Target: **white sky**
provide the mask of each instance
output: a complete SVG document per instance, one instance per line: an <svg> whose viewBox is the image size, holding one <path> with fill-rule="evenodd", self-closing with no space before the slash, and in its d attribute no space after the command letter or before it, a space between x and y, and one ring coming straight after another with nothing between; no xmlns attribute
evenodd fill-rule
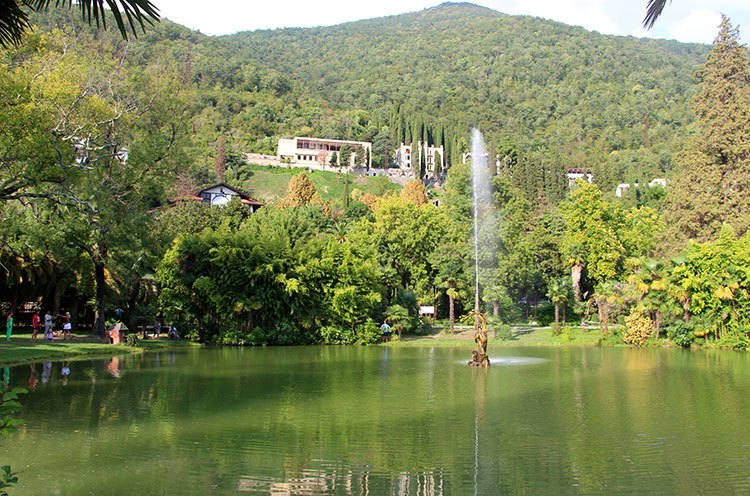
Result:
<svg viewBox="0 0 750 496"><path fill-rule="evenodd" d="M607 34L645 36L674 39L687 42L711 43L716 35L721 13L727 14L734 25L739 25L743 41L750 40L750 0L676 0L667 6L662 16L649 33L642 28L642 20L645 14L647 0L475 0L474 3L508 14L543 17ZM443 0L370 0L366 2L355 0L265 0L257 2L238 0L152 0L164 17L209 35L230 34L240 31L289 27L304 27L332 25L357 20L416 11L438 5Z"/></svg>

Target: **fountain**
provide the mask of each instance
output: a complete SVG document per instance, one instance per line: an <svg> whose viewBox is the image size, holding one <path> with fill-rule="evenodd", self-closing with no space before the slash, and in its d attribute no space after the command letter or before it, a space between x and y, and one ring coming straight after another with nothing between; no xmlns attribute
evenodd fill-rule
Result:
<svg viewBox="0 0 750 496"><path fill-rule="evenodd" d="M472 131L471 166L472 174L473 208L473 230L475 273L475 294L474 317L475 341L478 348L472 352L472 358L467 365L474 367L490 367L490 362L487 352L487 321L480 309L479 282L479 227L480 219L484 217L480 215L480 207L491 208L492 202L491 193L491 180L487 166L488 157L480 131L474 127Z"/></svg>

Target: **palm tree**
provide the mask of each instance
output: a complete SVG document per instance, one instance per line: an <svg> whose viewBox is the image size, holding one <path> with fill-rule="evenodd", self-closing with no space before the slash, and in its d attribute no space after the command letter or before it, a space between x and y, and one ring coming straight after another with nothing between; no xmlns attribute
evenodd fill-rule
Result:
<svg viewBox="0 0 750 496"><path fill-rule="evenodd" d="M661 329L662 314L666 310L670 309L672 299L668 291L668 274L667 269L661 261L654 259L646 259L642 263L638 271L629 278L630 282L634 285L637 295L638 305L643 311L647 312L649 317L654 322L654 338L658 339Z"/></svg>
<svg viewBox="0 0 750 496"><path fill-rule="evenodd" d="M83 19L90 23L95 22L97 26L107 27L107 16L104 4L108 7L123 38L128 39L128 26L136 37L136 24L145 32L145 24L153 25L154 21L158 22L160 18L158 8L148 0L77 0L76 4ZM45 10L52 4L52 0L0 0L0 46L5 47L18 44L24 35L31 27L27 11L38 11ZM73 0L54 0L54 7L64 6L70 9L73 5Z"/></svg>
<svg viewBox="0 0 750 496"><path fill-rule="evenodd" d="M401 305L395 304L387 307L386 312L386 319L391 322L398 333L400 342L402 332L409 323L410 319L408 309Z"/></svg>
<svg viewBox="0 0 750 496"><path fill-rule="evenodd" d="M559 279L555 279L549 282L547 286L547 296L555 306L555 325L554 334L559 335L560 306L569 300L570 288L567 278L561 278Z"/></svg>

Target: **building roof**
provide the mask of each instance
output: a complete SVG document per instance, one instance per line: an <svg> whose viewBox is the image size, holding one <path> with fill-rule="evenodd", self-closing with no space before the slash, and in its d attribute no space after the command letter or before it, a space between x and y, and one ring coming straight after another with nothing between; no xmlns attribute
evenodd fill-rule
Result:
<svg viewBox="0 0 750 496"><path fill-rule="evenodd" d="M371 142L365 141L358 141L335 139L322 138L310 137L295 137L294 140L305 140L324 143L354 144L358 145L363 144L367 144L371 145Z"/></svg>
<svg viewBox="0 0 750 496"><path fill-rule="evenodd" d="M259 206L263 206L264 204L254 199L248 194L230 185L225 182L221 182L208 186L198 191L193 197L194 199L201 200L203 199L201 195L203 193L216 188L223 188L228 190L239 196L241 203L250 205Z"/></svg>

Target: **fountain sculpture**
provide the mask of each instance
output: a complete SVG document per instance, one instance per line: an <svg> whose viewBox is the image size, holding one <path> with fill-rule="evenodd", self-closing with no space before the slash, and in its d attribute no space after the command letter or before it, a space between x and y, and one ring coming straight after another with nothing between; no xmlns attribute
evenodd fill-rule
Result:
<svg viewBox="0 0 750 496"><path fill-rule="evenodd" d="M475 128L472 132L472 147L471 154L473 205L473 220L475 275L475 289L474 321L475 339L478 348L472 352L472 358L467 365L474 367L490 367L490 362L487 352L487 321L480 309L479 278L479 237L480 207L490 208L491 204L491 198L490 179L487 167L488 156L485 149L481 133Z"/></svg>

